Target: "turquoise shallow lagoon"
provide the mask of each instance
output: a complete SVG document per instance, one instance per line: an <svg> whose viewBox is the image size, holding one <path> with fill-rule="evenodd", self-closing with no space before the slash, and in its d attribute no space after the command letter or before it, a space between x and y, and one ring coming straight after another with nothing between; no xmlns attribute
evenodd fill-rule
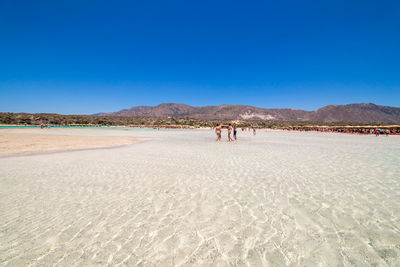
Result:
<svg viewBox="0 0 400 267"><path fill-rule="evenodd" d="M308 133L269 131L259 131L255 137L249 132L238 132L238 142L228 143L223 132L224 142L216 143L213 130L181 130L171 131L116 129L23 129L0 129L5 132L95 136L128 136L147 139L146 141L123 147L4 158L0 158L0 266L91 266L95 265L134 266L400 266L400 136L365 136L327 133Z"/></svg>
<svg viewBox="0 0 400 267"><path fill-rule="evenodd" d="M136 127L86 127L68 126L50 126L49 128L45 128L45 129L49 129L53 128L60 129L135 129L135 130L139 129L143 129L144 128ZM0 125L0 129L23 129L38 128L42 128L39 126L29 126L11 125Z"/></svg>

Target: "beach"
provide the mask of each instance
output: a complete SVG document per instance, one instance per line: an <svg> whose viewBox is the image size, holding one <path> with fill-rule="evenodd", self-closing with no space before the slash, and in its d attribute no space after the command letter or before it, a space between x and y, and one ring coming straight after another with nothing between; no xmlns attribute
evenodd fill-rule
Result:
<svg viewBox="0 0 400 267"><path fill-rule="evenodd" d="M0 266L232 266L400 266L400 136L349 135L336 133L269 131L260 130L255 137L251 132L238 131L238 142L227 142L226 129L222 134L222 142L218 143L213 130L93 129L0 129L0 144L2 156L0 160ZM34 144L35 149L29 149L23 144ZM61 139L68 145L58 144Z"/></svg>

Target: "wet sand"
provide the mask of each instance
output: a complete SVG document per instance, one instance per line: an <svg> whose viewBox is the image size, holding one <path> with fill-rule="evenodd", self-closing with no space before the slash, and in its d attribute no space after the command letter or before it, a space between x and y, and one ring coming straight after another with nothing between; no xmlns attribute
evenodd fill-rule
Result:
<svg viewBox="0 0 400 267"><path fill-rule="evenodd" d="M94 136L82 136L60 135L48 134L53 131L46 129L44 133L43 129L40 134L36 133L13 133L0 131L0 157L11 156L35 154L55 152L75 150L89 149L111 147L135 143L139 140L127 137ZM60 132L56 130L55 132Z"/></svg>
<svg viewBox="0 0 400 267"><path fill-rule="evenodd" d="M91 266L95 265L132 266L324 266L400 266L400 140L397 136L381 137L318 133L274 132L258 131L256 137L249 132L238 132L239 141L216 143L212 130L181 131L149 130L66 130L56 132L60 135L84 135L147 138L152 140L123 147L18 157L0 158L0 266ZM225 130L222 139L227 140Z"/></svg>

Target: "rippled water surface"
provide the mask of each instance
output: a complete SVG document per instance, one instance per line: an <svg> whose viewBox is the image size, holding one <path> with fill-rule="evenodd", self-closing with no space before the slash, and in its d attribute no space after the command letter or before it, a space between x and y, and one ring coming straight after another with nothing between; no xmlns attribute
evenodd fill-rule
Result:
<svg viewBox="0 0 400 267"><path fill-rule="evenodd" d="M256 136L239 131L239 141L217 143L211 130L181 131L159 131L64 129L51 134L106 135L143 137L152 139L125 147L5 158L0 158L0 266L90 266L94 265L191 266L224 266L228 265L249 266L368 266L400 266L400 136L383 137L314 133L258 132Z"/></svg>

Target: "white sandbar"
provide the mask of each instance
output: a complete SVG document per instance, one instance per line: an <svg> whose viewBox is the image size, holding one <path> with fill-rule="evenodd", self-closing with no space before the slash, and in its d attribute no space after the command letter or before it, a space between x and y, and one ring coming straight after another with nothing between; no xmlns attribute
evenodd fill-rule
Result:
<svg viewBox="0 0 400 267"><path fill-rule="evenodd" d="M9 156L35 154L74 150L101 148L117 146L135 143L137 139L126 137L100 136L61 135L56 133L60 133L59 129L44 129L46 130L38 129L23 129L16 133L0 130L0 157Z"/></svg>

